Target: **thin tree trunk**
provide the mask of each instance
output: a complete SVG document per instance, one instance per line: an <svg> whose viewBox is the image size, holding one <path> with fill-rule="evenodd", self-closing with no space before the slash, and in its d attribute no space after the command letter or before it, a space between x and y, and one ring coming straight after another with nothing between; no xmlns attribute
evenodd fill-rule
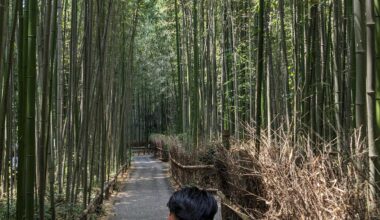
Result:
<svg viewBox="0 0 380 220"><path fill-rule="evenodd" d="M38 13L37 8L38 5L37 0L29 0L28 33L28 48L27 67L26 92L27 90L26 96L25 109L26 107L25 128L25 142L23 143L25 148L25 168L24 172L25 176L25 198L30 198L34 197L34 186L36 169L35 168L35 125L36 81L36 43L37 21L37 17ZM34 219L34 199L30 199L25 201L25 215L27 219Z"/></svg>
<svg viewBox="0 0 380 220"><path fill-rule="evenodd" d="M212 33L212 121L212 134L216 133L218 129L217 128L218 125L217 120L218 105L217 96L217 79L218 75L217 68L217 40L216 36L217 30L216 24L217 26L217 21L216 23L217 17L215 12L217 9L217 2L214 0L210 0L211 2L211 8L212 12L211 13L212 25L212 29L210 30Z"/></svg>
<svg viewBox="0 0 380 220"><path fill-rule="evenodd" d="M376 146L377 133L376 114L376 75L375 60L376 56L375 47L375 32L374 7L373 1L367 0L366 3L366 31L367 39L366 43L367 47L366 87L367 113L367 129L368 141L369 163L369 188L368 207L369 215L372 217L376 215L376 212L379 206L379 197L380 175L379 150Z"/></svg>
<svg viewBox="0 0 380 220"><path fill-rule="evenodd" d="M64 118L63 117L63 76L64 72L63 65L63 48L62 35L63 35L61 26L62 22L62 11L63 9L62 4L62 0L58 0L57 5L57 52L56 58L57 60L57 68L56 85L57 89L56 102L56 111L57 137L57 141L56 145L58 157L57 177L58 183L58 193L61 198L63 191L63 165L62 167L63 161L63 122Z"/></svg>
<svg viewBox="0 0 380 220"><path fill-rule="evenodd" d="M192 98L191 106L192 112L191 116L192 122L192 133L193 143L196 148L198 146L198 142L199 120L199 99L198 92L199 88L198 84L199 72L199 55L198 34L198 18L197 5L198 0L194 0L193 3L193 32L194 36L193 37L194 43L193 41L194 58L193 77Z"/></svg>
<svg viewBox="0 0 380 220"><path fill-rule="evenodd" d="M266 47L267 54L266 54L268 58L267 64L266 81L266 109L266 113L267 119L266 117L267 123L267 142L268 146L272 146L272 107L272 87L271 78L272 80L273 68L272 50L271 39L271 31L269 27L267 27L267 37L268 41Z"/></svg>
<svg viewBox="0 0 380 220"><path fill-rule="evenodd" d="M177 113L178 126L177 131L180 133L184 132L183 131L183 115L182 117L183 111L182 101L183 95L182 91L183 83L182 85L183 79L183 74L181 70L181 54L180 33L179 21L178 10L178 5L177 0L174 1L175 7L175 12L176 32L176 44L177 62L177 66L178 84Z"/></svg>
<svg viewBox="0 0 380 220"><path fill-rule="evenodd" d="M341 122L342 116L342 111L341 107L342 97L342 73L341 68L342 64L341 55L342 51L341 44L341 25L340 21L341 11L341 6L338 0L334 4L334 31L333 35L334 55L334 72L333 76L334 80L333 79L334 84L333 89L334 87L334 100L335 110L334 110L336 126L337 145L337 149L340 153L342 149L342 120Z"/></svg>
<svg viewBox="0 0 380 220"><path fill-rule="evenodd" d="M264 55L263 57L264 51L264 13L265 7L264 0L260 0L259 3L259 22L258 41L257 62L257 66L256 89L256 106L255 110L256 114L255 118L256 118L255 144L256 152L256 158L259 158L261 141L261 125L262 117L261 113L262 105L261 100L262 102L262 89L264 69Z"/></svg>
<svg viewBox="0 0 380 220"><path fill-rule="evenodd" d="M75 144L74 136L75 128L75 107L76 103L75 98L76 100L75 91L75 85L77 58L77 0L72 0L71 29L70 57L70 96L69 117L69 125L67 153L67 169L66 192L66 202L68 206L72 202L71 189L73 182L73 151ZM71 217L71 213L68 213L67 219Z"/></svg>
<svg viewBox="0 0 380 220"><path fill-rule="evenodd" d="M87 135L88 131L89 123L91 99L90 93L90 89L91 83L90 81L91 77L90 77L92 70L91 66L92 66L91 58L92 36L92 1L86 0L85 3L85 41L84 48L85 52L84 57L84 77L83 75L84 81L84 90L83 88L84 98L83 96L84 102L83 104L84 108L84 112L82 126L83 131L81 137L83 140L82 163L81 167L82 171L83 200L83 209L86 209L87 205L87 189L88 185L87 183L88 175L87 177L88 154L89 136Z"/></svg>
<svg viewBox="0 0 380 220"><path fill-rule="evenodd" d="M208 138L205 140L210 140L212 137L212 116L213 118L212 111L212 65L211 56L212 52L211 50L212 44L211 40L212 36L211 27L213 18L212 17L211 13L212 9L211 2L210 0L207 1L206 28L206 64L207 76L206 74L207 80L207 87L206 91L207 101L206 100L207 105L205 113L207 113L205 115L207 118L207 122L206 135L204 135Z"/></svg>
<svg viewBox="0 0 380 220"><path fill-rule="evenodd" d="M26 152L26 149L24 148L25 138L25 127L26 105L25 107L26 99L26 79L27 73L26 73L28 49L27 33L28 27L28 16L29 4L26 4L23 8L20 3L18 6L19 20L19 43L18 41L19 49L18 58L19 62L18 69L19 69L18 80L19 87L18 98L18 145L20 146L18 149L18 158L17 187L17 193L16 216L17 220L25 219L25 189L25 167L26 161L24 160Z"/></svg>
<svg viewBox="0 0 380 220"><path fill-rule="evenodd" d="M5 47L7 38L8 24L8 15L9 15L8 11L9 5L8 0L0 0L0 72L4 71L3 70L4 64L3 59L4 61L4 55L6 51ZM2 74L0 77L0 93L2 90L3 82L4 78L3 80L4 75Z"/></svg>
<svg viewBox="0 0 380 220"><path fill-rule="evenodd" d="M14 45L16 32L18 9L19 2L16 2L12 23L12 30L8 48L8 61L6 67L4 71L4 86L2 94L0 101L0 154L3 152L5 140L5 120L7 113L5 108L7 107L10 100L9 101L9 96L10 90L12 87L10 83L12 76L11 77L13 66L13 61ZM0 157L0 178L2 171L1 166L3 157L1 155ZM0 73L2 70L0 66L0 68ZM0 57L0 62L2 62L1 58ZM1 93L1 88L0 90L0 95ZM8 119L6 120L9 120L9 116Z"/></svg>
<svg viewBox="0 0 380 220"><path fill-rule="evenodd" d="M365 61L366 57L365 52L365 38L364 21L362 12L364 8L364 1L354 0L353 5L354 3L353 11L354 9L354 19L355 41L355 59L356 65L355 74L356 72L355 79L356 84L355 87L355 124L357 129L365 129L364 124L365 126L365 77L366 65Z"/></svg>
<svg viewBox="0 0 380 220"><path fill-rule="evenodd" d="M290 125L290 110L288 98L289 92L289 72L288 70L289 66L288 62L287 45L286 41L285 24L284 20L285 20L284 4L284 0L279 0L279 14L280 18L281 36L281 51L283 66L283 71L285 75L284 86L284 93L285 101L284 99L285 107L285 121L287 129L289 129Z"/></svg>
<svg viewBox="0 0 380 220"><path fill-rule="evenodd" d="M39 187L38 191L39 197L39 219L43 220L45 215L45 200L46 178L46 155L49 139L49 124L50 116L49 101L50 93L49 95L50 87L50 81L51 75L49 66L50 52L50 35L52 26L51 25L51 18L52 2L51 0L47 0L46 11L44 25L45 33L44 37L43 54L43 86L42 99L41 120L41 130L38 153Z"/></svg>

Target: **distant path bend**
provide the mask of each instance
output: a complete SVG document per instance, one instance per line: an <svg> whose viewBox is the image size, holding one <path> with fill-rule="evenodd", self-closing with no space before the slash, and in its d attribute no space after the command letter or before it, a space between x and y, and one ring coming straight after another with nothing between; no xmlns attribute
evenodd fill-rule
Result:
<svg viewBox="0 0 380 220"><path fill-rule="evenodd" d="M115 215L109 218L112 220L166 220L168 215L168 209L166 205L173 191L169 183L169 173L168 175L169 164L161 162L150 155L144 156L135 156L132 162L131 170L126 184L120 191L115 198L114 211Z"/></svg>

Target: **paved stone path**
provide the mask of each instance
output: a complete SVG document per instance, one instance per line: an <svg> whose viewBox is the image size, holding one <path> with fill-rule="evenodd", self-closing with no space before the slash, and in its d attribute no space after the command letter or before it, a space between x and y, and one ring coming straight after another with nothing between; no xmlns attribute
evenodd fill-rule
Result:
<svg viewBox="0 0 380 220"><path fill-rule="evenodd" d="M169 167L167 163L163 163L149 155L145 156L135 156L132 163L132 168L128 179L124 189L122 189L117 195L115 199L114 211L115 216L111 217L112 220L166 220L168 215L168 209L166 205L173 191L172 190L169 183L169 178L168 171Z"/></svg>
<svg viewBox="0 0 380 220"><path fill-rule="evenodd" d="M173 191L169 182L169 167L168 163L164 163L156 159L151 155L145 155L143 156L134 156L131 169L126 184L123 184L123 187L113 200L114 201L113 212L113 216L106 218L110 220L166 220L168 215L168 209L166 205ZM220 207L219 203L219 208L215 220L221 220Z"/></svg>

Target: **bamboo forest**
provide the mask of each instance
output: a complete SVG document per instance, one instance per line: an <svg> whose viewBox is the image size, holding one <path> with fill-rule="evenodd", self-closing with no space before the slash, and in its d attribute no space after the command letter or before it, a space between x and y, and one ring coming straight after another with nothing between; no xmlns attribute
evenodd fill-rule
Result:
<svg viewBox="0 0 380 220"><path fill-rule="evenodd" d="M177 220L298 219L380 219L380 0L0 0L0 219L34 220L55 219L107 219L148 220L169 219ZM184 189L197 189L217 202L217 206L210 218L182 217L171 207L177 193ZM195 208L199 213L205 209Z"/></svg>

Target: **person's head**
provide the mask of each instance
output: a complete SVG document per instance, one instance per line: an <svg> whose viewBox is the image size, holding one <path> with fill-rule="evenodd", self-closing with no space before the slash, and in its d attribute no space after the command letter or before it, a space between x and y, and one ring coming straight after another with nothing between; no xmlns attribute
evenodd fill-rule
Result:
<svg viewBox="0 0 380 220"><path fill-rule="evenodd" d="M172 194L167 205L170 212L168 220L213 220L214 216L218 209L216 200L211 194L204 190L201 190L195 187L186 187Z"/></svg>

